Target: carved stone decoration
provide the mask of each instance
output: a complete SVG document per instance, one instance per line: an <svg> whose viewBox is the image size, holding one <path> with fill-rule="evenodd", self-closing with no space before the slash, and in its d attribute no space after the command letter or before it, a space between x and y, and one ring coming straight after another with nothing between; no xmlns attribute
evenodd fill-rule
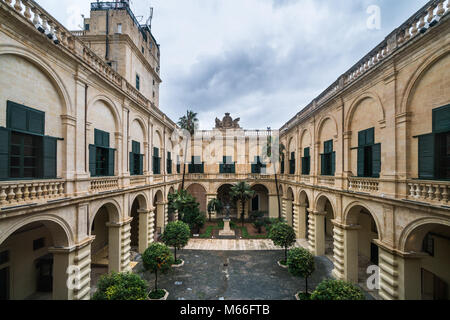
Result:
<svg viewBox="0 0 450 320"><path fill-rule="evenodd" d="M239 129L241 128L239 125L240 118L233 120L229 113L226 113L221 122L218 118L215 119L216 125L215 129Z"/></svg>

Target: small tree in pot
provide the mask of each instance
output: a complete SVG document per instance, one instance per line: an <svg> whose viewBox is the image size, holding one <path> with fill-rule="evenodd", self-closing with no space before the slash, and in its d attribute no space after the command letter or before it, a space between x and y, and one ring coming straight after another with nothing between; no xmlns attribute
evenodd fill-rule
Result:
<svg viewBox="0 0 450 320"><path fill-rule="evenodd" d="M168 223L162 236L162 241L168 246L174 247L174 256L175 264L180 264L183 262L179 259L177 259L177 249L179 250L186 246L190 238L190 230L189 225L181 221L172 222Z"/></svg>
<svg viewBox="0 0 450 320"><path fill-rule="evenodd" d="M160 299L165 295L165 291L158 289L157 284L158 276L158 272L165 273L169 270L171 266L174 262L174 258L169 248L165 245L161 243L152 243L145 251L142 256L144 268L152 273L155 273L155 289L148 295L152 299Z"/></svg>
<svg viewBox="0 0 450 320"><path fill-rule="evenodd" d="M287 263L289 272L293 275L297 277L301 277L305 279L305 289L304 296L301 291L298 294L299 297L309 297L308 290L308 277L310 277L315 270L315 265L314 256L307 250L303 248L294 248L289 251L288 256Z"/></svg>
<svg viewBox="0 0 450 320"><path fill-rule="evenodd" d="M286 265L287 261L287 253L288 247L292 246L296 241L296 237L294 229L286 223L281 222L276 224L270 227L269 237L273 242L276 245L284 248L285 254L285 259L280 263Z"/></svg>

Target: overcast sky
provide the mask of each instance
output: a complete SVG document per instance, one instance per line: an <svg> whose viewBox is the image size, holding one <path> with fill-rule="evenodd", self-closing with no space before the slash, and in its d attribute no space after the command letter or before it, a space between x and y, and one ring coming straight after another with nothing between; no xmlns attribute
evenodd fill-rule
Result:
<svg viewBox="0 0 450 320"><path fill-rule="evenodd" d="M425 4L425 0L179 0L134 0L131 5L135 14L144 24L148 16L150 6L154 7L152 32L161 46L161 76L163 80L160 90L160 107L175 122L188 108L198 113L201 129L212 129L215 117L222 119L225 112L230 112L233 118L240 117L242 127L249 129L264 129L269 126L278 129L381 41L391 32ZM79 29L82 24L81 14L89 15L90 0L38 0L36 1L70 30ZM367 12L372 5L380 7L380 29L368 28L367 23L375 11Z"/></svg>

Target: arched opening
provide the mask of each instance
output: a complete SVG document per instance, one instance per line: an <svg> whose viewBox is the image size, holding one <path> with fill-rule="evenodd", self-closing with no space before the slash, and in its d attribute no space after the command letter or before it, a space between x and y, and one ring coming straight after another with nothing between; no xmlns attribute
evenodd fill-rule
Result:
<svg viewBox="0 0 450 320"><path fill-rule="evenodd" d="M147 205L145 197L142 195L138 195L134 200L131 207L130 216L132 220L130 224L130 243L132 254L132 260L137 253L142 253L145 249L146 233L144 229L146 216L141 217L145 221L141 221L140 213L146 214Z"/></svg>
<svg viewBox="0 0 450 320"><path fill-rule="evenodd" d="M304 239L308 239L309 235L309 213L308 211L310 207L309 203L309 199L305 191L300 192L299 201L299 205L300 203L299 212L299 238Z"/></svg>
<svg viewBox="0 0 450 320"><path fill-rule="evenodd" d="M168 221L171 222L175 221L176 219L176 212L174 212L171 208L171 207L170 203L168 203ZM175 192L174 188L172 186L169 190L168 197L168 202L170 201L170 199L169 195L174 194Z"/></svg>
<svg viewBox="0 0 450 320"><path fill-rule="evenodd" d="M158 190L154 197L153 203L154 203L155 210L154 227L154 237L155 241L158 241L164 231L165 222L164 211L163 193L159 190Z"/></svg>
<svg viewBox="0 0 450 320"><path fill-rule="evenodd" d="M379 255L379 249L374 240L379 239L379 234L376 222L369 210L361 206L357 205L349 209L346 224L350 225L357 226L354 230L348 230L348 235L347 239L353 240L353 244L347 244L348 255L349 259L349 264L353 264L357 274L352 275L350 271L350 280L357 283L367 291L373 295L378 297L378 290L369 290L367 287L367 280L369 276L367 272L367 267L374 265L378 265ZM356 232L355 236L352 237L351 232ZM354 245L354 241L356 241L357 245Z"/></svg>
<svg viewBox="0 0 450 320"><path fill-rule="evenodd" d="M293 208L294 194L291 188L288 188L285 200L286 212L286 219L289 226L293 227L294 225L294 218L293 214L294 212Z"/></svg>
<svg viewBox="0 0 450 320"><path fill-rule="evenodd" d="M101 275L113 271L120 271L120 259L116 257L120 251L120 236L114 225L118 220L119 214L115 205L111 204L105 204L97 211L92 222L90 231L92 236L96 236L91 245L91 287L94 287Z"/></svg>
<svg viewBox="0 0 450 320"><path fill-rule="evenodd" d="M319 252L321 255L325 255L332 261L334 261L333 254L334 256L333 249L334 251L333 231L334 233L332 220L334 219L334 212L333 207L329 199L325 196L321 196L317 203L317 212L321 215L323 223L323 229L317 226L320 225L316 223L316 232L321 234L316 234L320 243L318 244L320 248Z"/></svg>
<svg viewBox="0 0 450 320"><path fill-rule="evenodd" d="M405 299L438 300L450 300L450 226L436 223L428 223L416 227L409 235L406 242L405 251L416 255L417 259L408 259L404 261L404 268L409 271L405 276L404 282L405 288Z"/></svg>
<svg viewBox="0 0 450 320"><path fill-rule="evenodd" d="M187 188L187 192L193 196L200 205L199 208L201 212L206 212L207 210L207 205L206 192L205 188L202 185L195 183L193 184L192 184Z"/></svg>
<svg viewBox="0 0 450 320"><path fill-rule="evenodd" d="M53 249L68 247L68 238L65 231L58 223L50 221L39 221L29 223L21 227L11 234L0 245L0 300L40 300L61 299L68 298L58 294L67 293L66 283L60 279L66 278L67 261L63 259L68 255L58 255L53 253Z"/></svg>
<svg viewBox="0 0 450 320"><path fill-rule="evenodd" d="M269 209L269 192L267 188L263 185L259 184L255 184L251 189L256 193L250 203L250 212L264 212L264 215L268 215Z"/></svg>
<svg viewBox="0 0 450 320"><path fill-rule="evenodd" d="M223 204L225 207L228 203L230 206L230 217L233 218L238 218L237 209L237 204L234 200L233 202L230 195L232 185L228 184L227 184L220 186L217 192L217 199L219 199ZM225 215L225 210L223 210L223 214Z"/></svg>

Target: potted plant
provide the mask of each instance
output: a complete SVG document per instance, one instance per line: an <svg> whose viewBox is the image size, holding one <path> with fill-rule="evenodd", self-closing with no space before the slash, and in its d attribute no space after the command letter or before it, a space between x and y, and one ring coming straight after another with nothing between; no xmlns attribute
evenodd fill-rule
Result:
<svg viewBox="0 0 450 320"><path fill-rule="evenodd" d="M189 225L181 221L172 222L168 223L162 236L162 241L168 246L174 247L174 263L173 267L181 267L185 262L181 259L177 259L177 249L179 250L186 246L190 238L190 230Z"/></svg>
<svg viewBox="0 0 450 320"><path fill-rule="evenodd" d="M150 300L166 300L169 294L166 290L162 289L158 289L157 283L158 279L158 272L165 273L170 270L171 266L174 262L174 258L169 248L165 245L161 243L152 243L145 251L142 256L144 268L152 273L155 273L155 288L149 294Z"/></svg>
<svg viewBox="0 0 450 320"><path fill-rule="evenodd" d="M298 300L305 300L309 298L308 287L308 277L310 277L315 270L315 265L314 256L307 250L303 248L294 248L289 251L288 255L287 264L289 272L293 275L297 277L301 277L305 279L305 292L300 291L295 295Z"/></svg>
<svg viewBox="0 0 450 320"><path fill-rule="evenodd" d="M93 296L93 300L144 300L148 299L148 292L147 283L137 275L132 273L114 273L102 275L97 284L97 290Z"/></svg>
<svg viewBox="0 0 450 320"><path fill-rule="evenodd" d="M340 280L329 279L323 281L316 287L315 291L311 294L310 299L313 300L365 300L365 296L360 288L348 282Z"/></svg>
<svg viewBox="0 0 450 320"><path fill-rule="evenodd" d="M285 256L283 261L278 261L279 265L286 268L287 266L287 253L288 247L292 246L296 241L296 237L295 232L293 228L287 224L282 222L280 222L271 226L269 234L269 237L273 242L276 245L284 248Z"/></svg>

